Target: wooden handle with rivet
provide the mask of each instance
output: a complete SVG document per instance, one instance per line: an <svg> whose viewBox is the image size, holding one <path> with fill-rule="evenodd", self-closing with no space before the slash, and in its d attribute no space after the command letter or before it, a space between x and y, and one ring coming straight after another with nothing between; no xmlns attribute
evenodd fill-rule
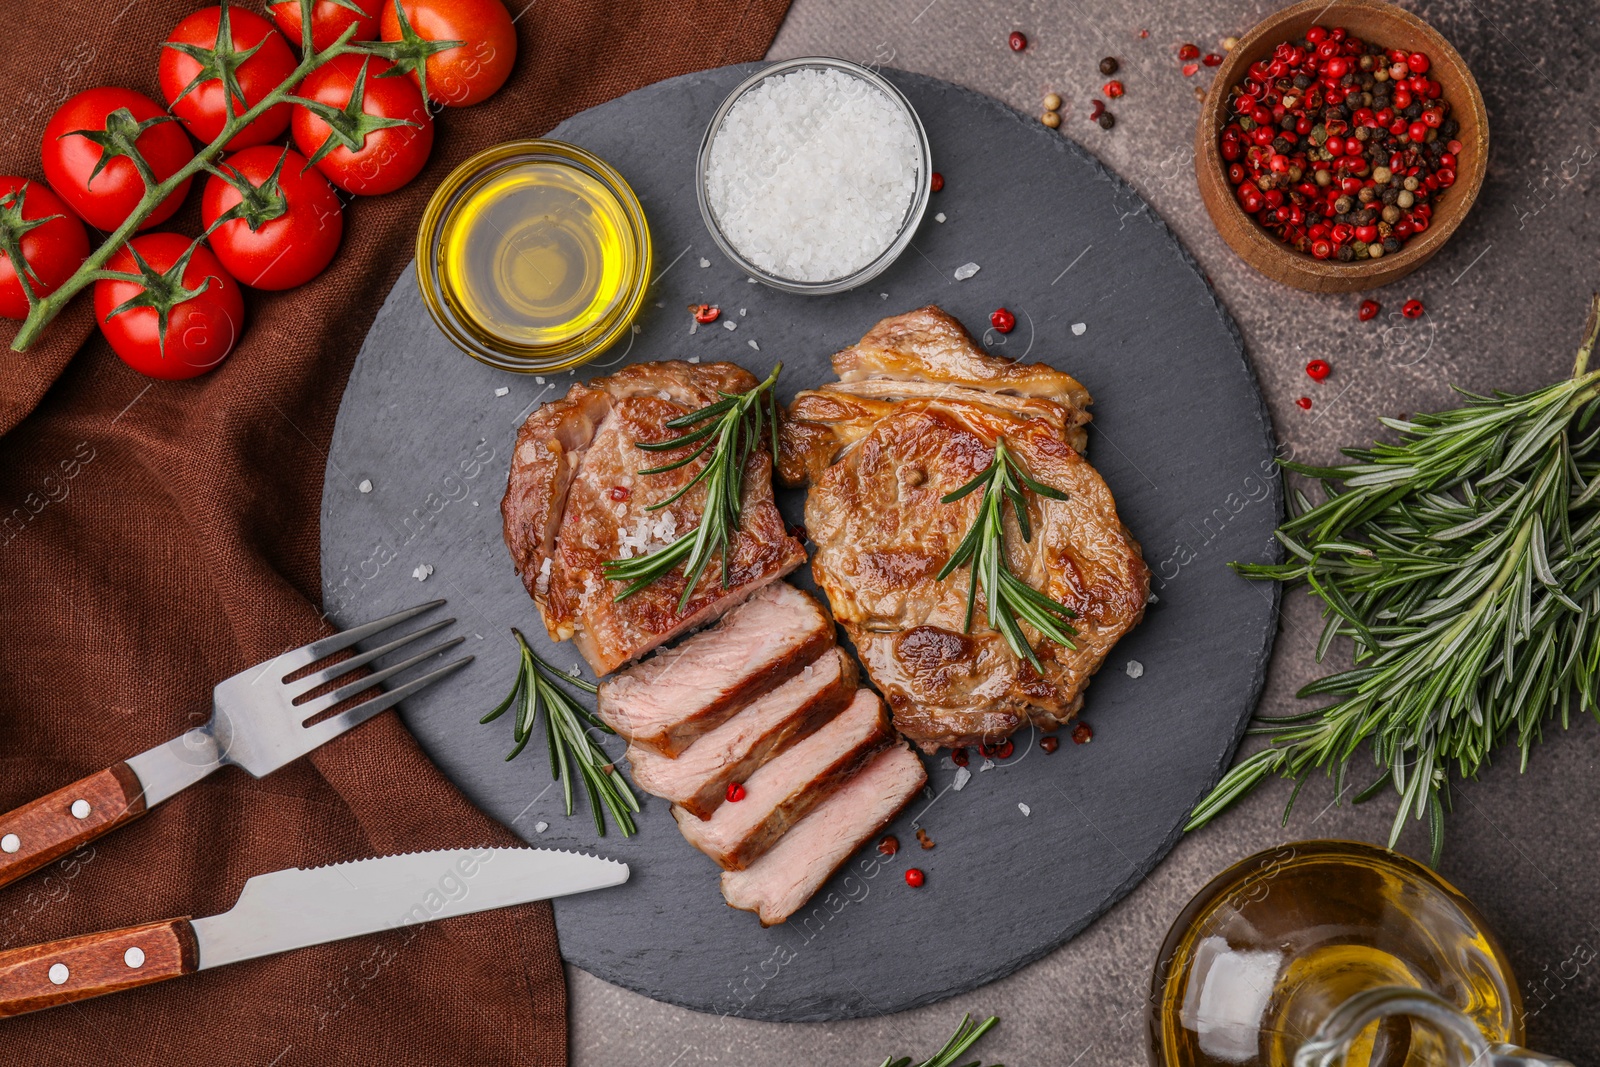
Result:
<svg viewBox="0 0 1600 1067"><path fill-rule="evenodd" d="M143 814L146 809L138 777L125 763L120 763L0 816L0 885L8 884L70 852L105 833Z"/></svg>
<svg viewBox="0 0 1600 1067"><path fill-rule="evenodd" d="M187 917L60 940L0 953L0 1017L18 1015L165 980L195 971L198 963L198 944Z"/></svg>

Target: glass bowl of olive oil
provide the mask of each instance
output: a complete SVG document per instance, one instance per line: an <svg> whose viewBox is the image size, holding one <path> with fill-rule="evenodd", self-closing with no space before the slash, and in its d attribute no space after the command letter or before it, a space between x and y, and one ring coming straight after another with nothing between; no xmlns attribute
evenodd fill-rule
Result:
<svg viewBox="0 0 1600 1067"><path fill-rule="evenodd" d="M626 332L643 301L652 263L651 239L643 210L627 182L606 162L574 145L548 140L523 140L495 146L466 160L441 183L426 208L417 234L416 267L421 296L438 326L452 343L479 361L507 370L536 373L567 369L587 362Z"/></svg>

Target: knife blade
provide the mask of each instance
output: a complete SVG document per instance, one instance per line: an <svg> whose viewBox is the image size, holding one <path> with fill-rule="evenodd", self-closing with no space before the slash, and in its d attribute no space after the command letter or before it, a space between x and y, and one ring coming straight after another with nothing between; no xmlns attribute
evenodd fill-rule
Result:
<svg viewBox="0 0 1600 1067"><path fill-rule="evenodd" d="M200 970L331 941L621 884L630 876L626 864L576 852L520 848L479 848L400 854L306 869L287 869L250 878L230 911L193 920L185 917L0 952L0 1018L149 984Z"/></svg>

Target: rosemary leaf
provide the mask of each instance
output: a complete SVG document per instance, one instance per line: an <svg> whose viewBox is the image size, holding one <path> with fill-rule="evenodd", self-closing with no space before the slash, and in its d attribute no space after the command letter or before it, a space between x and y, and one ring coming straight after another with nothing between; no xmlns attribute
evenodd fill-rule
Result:
<svg viewBox="0 0 1600 1067"><path fill-rule="evenodd" d="M879 1067L958 1067L959 1059L980 1039L1000 1021L993 1015L981 1023L973 1023L969 1013L962 1019L955 1032L942 1048L932 1057L915 1065L910 1057L886 1058ZM980 1067L981 1061L975 1061L965 1067Z"/></svg>

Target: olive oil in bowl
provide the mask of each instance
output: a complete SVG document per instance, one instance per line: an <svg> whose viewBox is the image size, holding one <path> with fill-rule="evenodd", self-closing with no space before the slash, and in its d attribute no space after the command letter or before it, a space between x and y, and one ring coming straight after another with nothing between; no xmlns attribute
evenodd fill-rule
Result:
<svg viewBox="0 0 1600 1067"><path fill-rule="evenodd" d="M625 333L642 301L652 259L648 229L636 198L615 170L585 151L558 142L527 141L498 146L468 160L441 185L426 210L418 238L418 281L431 314L450 340L476 358L499 367L529 372L563 369L586 361Z"/></svg>

